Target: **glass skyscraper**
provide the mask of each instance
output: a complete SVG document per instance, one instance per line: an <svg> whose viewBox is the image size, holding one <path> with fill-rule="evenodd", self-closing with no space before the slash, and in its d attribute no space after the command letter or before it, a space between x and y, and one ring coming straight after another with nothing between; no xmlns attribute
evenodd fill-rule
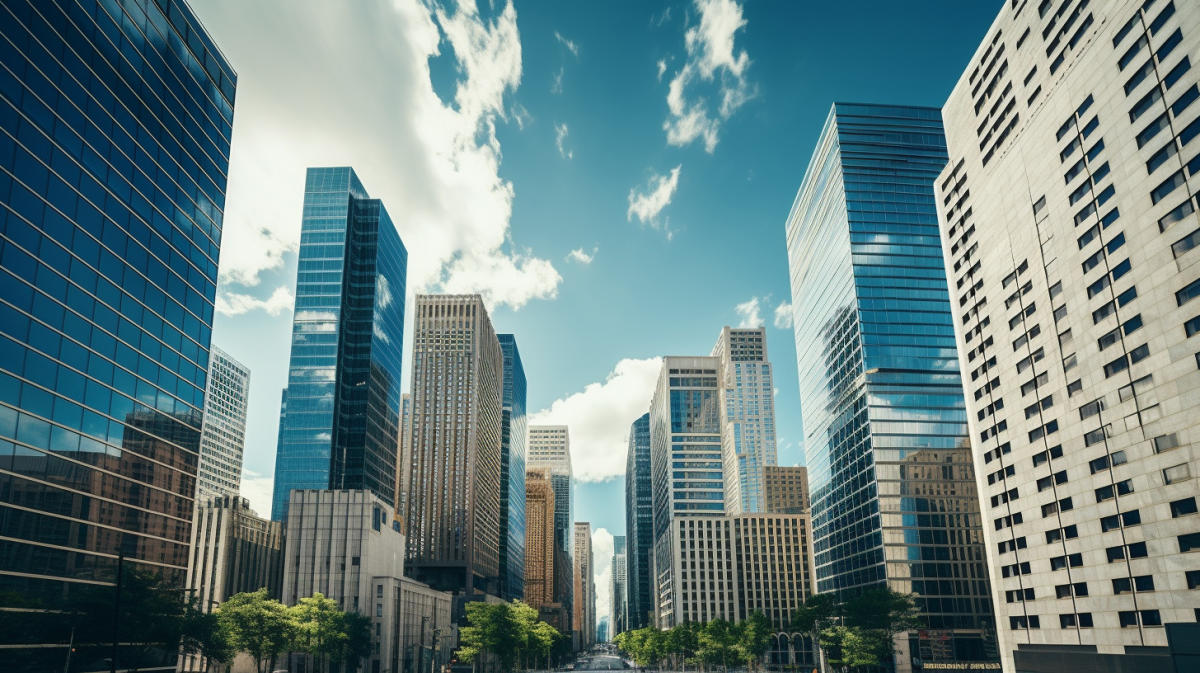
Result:
<svg viewBox="0 0 1200 673"><path fill-rule="evenodd" d="M626 504L628 621L626 627L632 630L649 625L648 614L651 609L651 564L653 545L653 511L651 487L650 416L647 412L631 424L629 437L625 481Z"/></svg>
<svg viewBox="0 0 1200 673"><path fill-rule="evenodd" d="M806 453L811 488L817 592L849 592L881 584L914 595L928 628L954 634L932 643L913 634L900 662L919 656L928 661L994 659L992 608L964 404L933 195L933 183L947 157L939 110L928 108L836 103L828 117L786 224Z"/></svg>
<svg viewBox="0 0 1200 673"><path fill-rule="evenodd" d="M0 507L0 602L19 601L22 608L68 607L84 588L113 583L121 555L125 566L154 572L181 588L185 581L214 305L236 75L184 2L161 0L125 3L4 1L0 9ZM0 625L0 643L41 646L0 650L0 668L11 671L17 662L36 671L62 667L70 634L62 615L23 611ZM84 646L75 657L97 656Z"/></svg>
<svg viewBox="0 0 1200 673"><path fill-rule="evenodd" d="M514 334L497 334L503 356L503 382L501 428L501 474L500 565L501 597L507 600L523 599L525 548L525 470L528 429L526 413L526 379Z"/></svg>
<svg viewBox="0 0 1200 673"><path fill-rule="evenodd" d="M350 167L308 168L306 179L287 393L275 470L272 519L286 518L289 492L294 489L368 489L394 507L401 397L401 369L407 252L382 202L370 197Z"/></svg>
<svg viewBox="0 0 1200 673"><path fill-rule="evenodd" d="M722 452L725 494L725 511L729 514L766 512L764 494L764 468L777 464L773 378L771 365L767 356L766 331L764 327L746 328L733 328L725 326L710 354L720 361L719 375Z"/></svg>
<svg viewBox="0 0 1200 673"><path fill-rule="evenodd" d="M678 517L725 514L718 374L721 360L715 357L665 357L651 402L650 415L651 477L654 554L651 602L658 628L674 627L678 613L675 602L677 595L671 521Z"/></svg>

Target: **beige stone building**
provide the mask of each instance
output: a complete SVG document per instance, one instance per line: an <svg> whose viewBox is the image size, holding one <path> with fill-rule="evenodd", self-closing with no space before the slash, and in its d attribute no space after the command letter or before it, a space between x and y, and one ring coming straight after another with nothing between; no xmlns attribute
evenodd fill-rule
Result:
<svg viewBox="0 0 1200 673"><path fill-rule="evenodd" d="M503 367L501 348L480 295L416 295L410 423L402 472L406 472L404 523L408 537L408 571L411 576L441 590L453 591L463 596L498 595L501 462L501 402Z"/></svg>
<svg viewBox="0 0 1200 673"><path fill-rule="evenodd" d="M1005 2L943 107L949 161L936 183L941 234L968 413L1005 671L1167 671L1167 623L1196 621L1200 602L1200 520L1195 499L1200 489L1200 368L1200 235L1196 196L1200 188L1200 69L1200 3L1177 0L1067 0L1063 2Z"/></svg>
<svg viewBox="0 0 1200 673"><path fill-rule="evenodd" d="M590 522L574 522L574 546L575 552L573 574L574 583L573 626L574 637L578 648L586 648L593 644L596 638L595 588L591 533Z"/></svg>
<svg viewBox="0 0 1200 673"><path fill-rule="evenodd" d="M795 514L808 513L810 508L807 472L807 466L783 466L771 465L764 468L764 491L765 511L773 513L784 513Z"/></svg>

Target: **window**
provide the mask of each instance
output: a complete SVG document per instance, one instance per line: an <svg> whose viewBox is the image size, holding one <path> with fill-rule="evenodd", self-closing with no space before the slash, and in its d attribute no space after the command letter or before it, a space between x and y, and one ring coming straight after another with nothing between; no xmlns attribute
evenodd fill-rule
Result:
<svg viewBox="0 0 1200 673"><path fill-rule="evenodd" d="M1177 304L1181 306L1200 295L1200 277L1177 292L1176 293Z"/></svg>
<svg viewBox="0 0 1200 673"><path fill-rule="evenodd" d="M1167 434L1158 436L1153 439L1154 446L1156 453L1172 449L1179 446L1177 435L1174 433Z"/></svg>
<svg viewBox="0 0 1200 673"><path fill-rule="evenodd" d="M1191 477L1188 463L1181 463L1181 464L1170 467L1163 470L1164 482L1170 484L1185 481ZM1193 508L1195 506L1193 497Z"/></svg>
<svg viewBox="0 0 1200 673"><path fill-rule="evenodd" d="M1196 229L1172 244L1172 248L1173 256L1177 258L1200 245L1200 229Z"/></svg>
<svg viewBox="0 0 1200 673"><path fill-rule="evenodd" d="M1119 622L1121 627L1138 627L1138 620L1136 611L1121 611L1119 614Z"/></svg>
<svg viewBox="0 0 1200 673"><path fill-rule="evenodd" d="M1197 504L1194 497L1191 497L1170 502L1170 505L1172 517L1175 518L1197 513ZM1183 467L1186 467L1186 463Z"/></svg>
<svg viewBox="0 0 1200 673"><path fill-rule="evenodd" d="M1188 552L1196 549L1200 549L1200 533L1191 533L1178 536L1178 540L1181 552Z"/></svg>
<svg viewBox="0 0 1200 673"><path fill-rule="evenodd" d="M1136 542L1127 545L1129 556L1129 558L1143 558L1148 555L1146 543L1144 542Z"/></svg>
<svg viewBox="0 0 1200 673"><path fill-rule="evenodd" d="M1156 204L1171 193L1180 186L1185 183L1185 178L1182 171L1177 171L1152 190L1150 194L1153 203Z"/></svg>
<svg viewBox="0 0 1200 673"><path fill-rule="evenodd" d="M1186 578L1187 586L1189 590L1200 587L1200 570L1186 571Z"/></svg>
<svg viewBox="0 0 1200 673"><path fill-rule="evenodd" d="M1125 559L1125 548L1121 545L1110 547L1106 548L1107 561L1111 563Z"/></svg>

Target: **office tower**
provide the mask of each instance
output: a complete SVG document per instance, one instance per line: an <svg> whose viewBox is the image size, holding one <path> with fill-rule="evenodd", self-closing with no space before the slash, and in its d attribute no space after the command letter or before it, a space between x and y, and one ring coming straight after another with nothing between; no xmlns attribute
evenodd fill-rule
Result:
<svg viewBox="0 0 1200 673"><path fill-rule="evenodd" d="M405 457L412 455L409 449L410 431L412 423L411 410L411 393L403 393L401 397L401 407L398 446L397 480L395 486L395 519L400 522L402 531L406 530L403 518L407 509L407 499L405 488L411 476L411 464Z"/></svg>
<svg viewBox="0 0 1200 673"><path fill-rule="evenodd" d="M681 581L670 599L674 613L672 623L695 622L705 623L717 619L739 622L755 612L762 612L776 631L788 631L792 615L813 592L813 574L809 549L810 522L807 514L768 514L679 517L672 521L669 533L674 550L673 558L674 570ZM770 664L813 664L811 645L805 638L776 640Z"/></svg>
<svg viewBox="0 0 1200 673"><path fill-rule="evenodd" d="M611 616L610 622L613 636L627 630L628 616L628 592L627 553L626 536L614 536L614 551L612 565Z"/></svg>
<svg viewBox="0 0 1200 673"><path fill-rule="evenodd" d="M817 592L850 592L881 585L913 595L928 629L902 640L896 664L906 667L914 656L933 663L993 660L995 654L986 648L994 622L959 370L932 195L933 181L947 157L937 109L837 103L833 105L786 223L805 443L811 490ZM925 654L933 632L951 646L951 655ZM933 483L914 482L915 475L928 475Z"/></svg>
<svg viewBox="0 0 1200 673"><path fill-rule="evenodd" d="M772 369L767 357L766 328L732 328L725 326L710 355L719 359L720 417L726 512L730 514L764 512L763 468L777 464L777 448L775 430L774 393Z"/></svg>
<svg viewBox="0 0 1200 673"><path fill-rule="evenodd" d="M528 430L526 411L526 379L514 334L499 334L498 338L503 355L503 385L501 443L501 479L500 566L501 597L507 600L518 600L523 597L525 544L525 459Z"/></svg>
<svg viewBox="0 0 1200 673"><path fill-rule="evenodd" d="M401 372L407 252L381 200L370 198L354 171L350 167L309 168L306 177L287 391L287 403L276 460L272 519L286 519L290 489L368 489L394 507L401 387Z"/></svg>
<svg viewBox="0 0 1200 673"><path fill-rule="evenodd" d="M785 466L769 465L764 468L764 499L765 511L773 513L808 514L810 508L808 486L807 468L802 466Z"/></svg>
<svg viewBox="0 0 1200 673"><path fill-rule="evenodd" d="M651 588L653 619L659 628L672 628L677 622L678 609L673 603L676 590L675 559L671 539L672 522L681 517L724 514L724 501L718 376L720 360L714 357L672 357L664 358L651 403L650 423L653 550Z"/></svg>
<svg viewBox="0 0 1200 673"><path fill-rule="evenodd" d="M569 446L569 433L566 425L550 426L529 426L527 468L544 468L549 470L551 484L555 494L555 554L554 601L562 604L569 620L573 615L573 552L572 548L574 500L572 468Z"/></svg>
<svg viewBox="0 0 1200 673"><path fill-rule="evenodd" d="M647 412L631 424L627 454L626 481L626 501L628 616L626 628L630 630L642 628L652 623L650 616L652 609L651 603L653 544L653 508L651 491L650 418Z"/></svg>
<svg viewBox="0 0 1200 673"><path fill-rule="evenodd" d="M215 346L210 348L210 359L205 399L196 495L197 501L213 496L227 494L236 495L240 488L249 388L250 370Z"/></svg>
<svg viewBox="0 0 1200 673"><path fill-rule="evenodd" d="M503 353L480 295L417 295L412 380L412 428L409 443L407 499L408 563L410 575L441 590L454 591L464 598L481 594L498 595L499 585Z"/></svg>
<svg viewBox="0 0 1200 673"><path fill-rule="evenodd" d="M609 640L608 631L608 624L607 617L600 619L595 631L597 642L606 642Z"/></svg>
<svg viewBox="0 0 1200 673"><path fill-rule="evenodd" d="M1200 5L1191 1L1069 3L1050 14L1004 7L944 105L949 160L937 181L937 199L960 356L985 523L987 553L995 586L1000 646L1007 671L1080 670L1133 671L1168 670L1169 623L1196 622L1200 571L1200 520L1197 516L1200 364L1200 249L1196 199L1200 121L1200 74L1189 61L1200 57Z"/></svg>
<svg viewBox="0 0 1200 673"><path fill-rule="evenodd" d="M282 588L283 534L281 523L261 518L251 509L247 499L234 495L218 495L197 501L193 522L190 554L185 591L195 599L200 610L210 612L234 594L266 588L272 597L279 597ZM197 654L180 657L178 670L183 672L208 671L210 662Z"/></svg>
<svg viewBox="0 0 1200 673"><path fill-rule="evenodd" d="M526 555L524 567L524 602L537 610L553 603L553 590L555 550L554 536L555 516L555 498L548 471L543 469L530 469L526 475L526 493L525 504L526 538L525 545Z"/></svg>
<svg viewBox="0 0 1200 673"><path fill-rule="evenodd" d="M574 583L573 624L577 648L585 648L594 643L596 617L595 612L595 591L590 522L574 522L574 547L575 551L573 579Z"/></svg>
<svg viewBox="0 0 1200 673"><path fill-rule="evenodd" d="M404 576L405 537L386 502L371 490L291 490L286 529L282 600L289 606L317 592L336 602L341 610L356 612L371 619L371 653L363 659L365 670L429 670L431 650L444 662L453 650L452 596ZM293 661L290 670L304 667L299 661ZM424 668L414 668L419 658ZM303 655L291 655L302 661Z"/></svg>
<svg viewBox="0 0 1200 673"><path fill-rule="evenodd" d="M218 266L236 75L191 11L182 2L168 14L160 2L126 6L89 0L67 3L8 0L0 8L0 62L4 81L0 98L0 408L0 468L6 472L0 499L0 530L6 549L0 572L0 607L67 608L83 587L113 583L121 551L127 567L156 572L180 588L185 580ZM32 668L62 668L64 648L42 648L40 644L69 642L61 619L49 613L21 613L21 649L0 651L0 669L15 655ZM154 73L154 98L143 95L149 73ZM84 646L77 657L100 656ZM189 134L174 132L186 122ZM125 426L135 416L139 429Z"/></svg>

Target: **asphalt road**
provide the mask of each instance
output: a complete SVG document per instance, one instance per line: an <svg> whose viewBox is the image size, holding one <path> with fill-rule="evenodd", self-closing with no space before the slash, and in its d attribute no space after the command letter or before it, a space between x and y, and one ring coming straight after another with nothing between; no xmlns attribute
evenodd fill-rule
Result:
<svg viewBox="0 0 1200 673"><path fill-rule="evenodd" d="M604 670L622 670L622 661L620 657L613 655L594 655L587 660L582 662L577 666L577 670L601 671Z"/></svg>

